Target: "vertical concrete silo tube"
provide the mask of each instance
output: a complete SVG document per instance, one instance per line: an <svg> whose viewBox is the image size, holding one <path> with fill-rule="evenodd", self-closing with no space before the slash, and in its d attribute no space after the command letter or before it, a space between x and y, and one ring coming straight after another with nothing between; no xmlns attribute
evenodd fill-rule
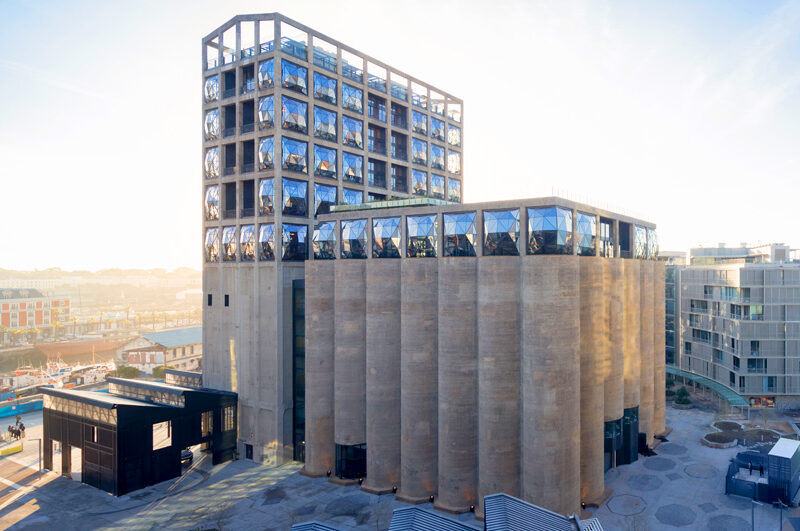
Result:
<svg viewBox="0 0 800 531"><path fill-rule="evenodd" d="M624 300L623 259L617 258L606 258L604 264L607 271L606 308L606 315L608 330L608 368L604 384L604 420L607 422L620 420L623 416L623 405L624 383L623 377L624 363L624 334L623 330L624 320Z"/></svg>
<svg viewBox="0 0 800 531"><path fill-rule="evenodd" d="M654 440L654 396L653 390L654 380L654 362L653 358L654 350L654 305L653 301L654 293L654 261L645 260L640 262L641 266L640 298L641 318L640 346L639 350L641 358L640 371L640 431L646 434L648 447Z"/></svg>
<svg viewBox="0 0 800 531"><path fill-rule="evenodd" d="M521 281L522 303L522 347L521 351L522 405L522 445L521 462L523 499L562 514L572 514L580 508L580 401L576 395L580 388L579 340L580 332L579 256L527 256L522 259Z"/></svg>
<svg viewBox="0 0 800 531"><path fill-rule="evenodd" d="M654 280L653 284L654 294L653 298L654 312L654 369L653 373L654 381L653 391L654 395L654 434L662 434L666 430L665 419L665 381L666 375L665 368L665 266L663 262L654 262Z"/></svg>
<svg viewBox="0 0 800 531"><path fill-rule="evenodd" d="M632 259L623 259L624 281L624 321L623 325L624 347L624 389L623 402L625 410L640 406L640 362L641 358L639 354L641 326L640 297L640 281L641 261Z"/></svg>
<svg viewBox="0 0 800 531"><path fill-rule="evenodd" d="M437 332L438 280L437 259L429 258L402 259L401 271L401 484L396 498L413 503L424 502L437 491L437 356L438 336Z"/></svg>
<svg viewBox="0 0 800 531"><path fill-rule="evenodd" d="M400 317L400 303L401 263L399 259L374 259L367 261L366 270L366 425L367 457L367 476L361 489L374 493L387 493L400 483L400 344L401 340Z"/></svg>
<svg viewBox="0 0 800 531"><path fill-rule="evenodd" d="M464 257L438 258L438 494L435 500L435 507L452 512L465 512L477 503L478 448L477 433L478 389L477 370L477 258Z"/></svg>

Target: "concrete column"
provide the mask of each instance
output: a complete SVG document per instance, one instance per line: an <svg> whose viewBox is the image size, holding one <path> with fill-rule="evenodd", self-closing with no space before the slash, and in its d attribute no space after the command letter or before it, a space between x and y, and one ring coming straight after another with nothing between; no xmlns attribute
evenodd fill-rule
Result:
<svg viewBox="0 0 800 531"><path fill-rule="evenodd" d="M71 465L72 461L71 456L71 445L66 442L60 441L61 449L61 475L71 478Z"/></svg>
<svg viewBox="0 0 800 531"><path fill-rule="evenodd" d="M624 293L623 268L623 260L619 258L605 258L604 263L607 275L606 304L606 315L608 331L607 366L604 385L604 421L613 421L621 419L624 413L623 399L624 389L623 373L624 369L624 334L623 330L624 318L624 307L623 303Z"/></svg>
<svg viewBox="0 0 800 531"><path fill-rule="evenodd" d="M467 512L471 505L476 505L478 496L477 415L478 406L477 353L477 258L456 257L438 259L438 459L438 494L435 501L435 507L452 512Z"/></svg>
<svg viewBox="0 0 800 531"><path fill-rule="evenodd" d="M335 260L335 269L334 337L335 345L334 380L334 439L336 444L345 445L354 445L366 443L366 304L365 260Z"/></svg>
<svg viewBox="0 0 800 531"><path fill-rule="evenodd" d="M306 264L305 298L306 310L306 343L305 382L306 442L304 474L316 477L325 475L328 470L333 470L335 462L334 423L334 276L335 264L327 261L311 261Z"/></svg>
<svg viewBox="0 0 800 531"><path fill-rule="evenodd" d="M641 314L640 333L640 353L641 357L640 372L640 412L639 419L640 432L646 433L648 446L654 442L654 401L653 386L654 382L653 361L653 344L654 340L653 323L654 308L653 301L654 288L653 283L654 262L649 260L640 260L641 268L640 301Z"/></svg>
<svg viewBox="0 0 800 531"><path fill-rule="evenodd" d="M623 325L624 347L624 370L623 374L624 386L623 404L625 409L640 406L640 362L641 358L639 354L641 325L640 302L640 282L641 262L633 259L623 259L624 287L624 320Z"/></svg>
<svg viewBox="0 0 800 531"><path fill-rule="evenodd" d="M400 314L401 261L397 259L374 259L366 261L366 394L367 477L361 489L373 493L389 493L400 481L400 353L401 335Z"/></svg>
<svg viewBox="0 0 800 531"><path fill-rule="evenodd" d="M401 485L397 495L398 499L412 503L427 502L430 495L435 495L437 490L437 415L437 347L438 265L436 259L412 258L402 260L401 273Z"/></svg>
<svg viewBox="0 0 800 531"><path fill-rule="evenodd" d="M608 334L607 326L604 269L605 258L588 256L579 258L580 274L580 435L581 439L580 456L581 498L587 502L600 499L604 491L604 373L608 344L607 338Z"/></svg>
<svg viewBox="0 0 800 531"><path fill-rule="evenodd" d="M506 256L494 257L484 257L478 260L478 392L479 396L478 415L478 458L479 484L476 514L483 517L483 496L503 492L516 497L520 497L520 379L512 376L520 374L520 259Z"/></svg>
<svg viewBox="0 0 800 531"><path fill-rule="evenodd" d="M665 419L665 380L666 374L665 363L665 262L654 262L654 269L653 295L654 317L654 369L653 373L654 381L653 389L654 395L654 434L661 434L666 430Z"/></svg>
<svg viewBox="0 0 800 531"><path fill-rule="evenodd" d="M523 499L562 514L573 514L580 508L580 401L576 393L580 388L579 342L580 329L579 256L527 256L522 258L521 279L522 304L521 373L522 400L521 487Z"/></svg>

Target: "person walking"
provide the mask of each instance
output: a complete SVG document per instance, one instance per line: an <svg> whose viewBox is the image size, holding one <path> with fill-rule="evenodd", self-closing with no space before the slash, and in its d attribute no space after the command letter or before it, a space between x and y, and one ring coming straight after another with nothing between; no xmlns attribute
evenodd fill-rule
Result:
<svg viewBox="0 0 800 531"><path fill-rule="evenodd" d="M19 429L21 434L21 438L25 438L25 427L24 423L20 422Z"/></svg>

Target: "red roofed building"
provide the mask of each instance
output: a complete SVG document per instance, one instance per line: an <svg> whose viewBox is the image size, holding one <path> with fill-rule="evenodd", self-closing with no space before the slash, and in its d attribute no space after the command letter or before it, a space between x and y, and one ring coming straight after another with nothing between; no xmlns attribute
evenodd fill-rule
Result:
<svg viewBox="0 0 800 531"><path fill-rule="evenodd" d="M70 298L62 296L56 297L43 295L38 289L16 289L0 288L0 327L8 331L50 327L57 321L63 322L68 318L70 311Z"/></svg>

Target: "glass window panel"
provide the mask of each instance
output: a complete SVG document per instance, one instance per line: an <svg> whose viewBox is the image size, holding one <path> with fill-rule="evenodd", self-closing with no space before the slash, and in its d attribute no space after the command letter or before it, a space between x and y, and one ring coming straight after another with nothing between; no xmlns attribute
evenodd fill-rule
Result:
<svg viewBox="0 0 800 531"><path fill-rule="evenodd" d="M287 97L282 97L282 128L303 133L308 133L307 120L307 104L303 102Z"/></svg>
<svg viewBox="0 0 800 531"><path fill-rule="evenodd" d="M335 105L337 100L337 80L316 72L314 74L314 96L315 98L329 103Z"/></svg>
<svg viewBox="0 0 800 531"><path fill-rule="evenodd" d="M228 227L223 227L222 238L222 257L224 262L236 261L237 257L236 226L230 226Z"/></svg>
<svg viewBox="0 0 800 531"><path fill-rule="evenodd" d="M305 68L282 59L281 65L282 69L282 87L304 94L307 94L307 69Z"/></svg>
<svg viewBox="0 0 800 531"><path fill-rule="evenodd" d="M307 226L303 225L298 225L283 223L282 250L282 261L302 261L307 259Z"/></svg>
<svg viewBox="0 0 800 531"><path fill-rule="evenodd" d="M260 97L259 102L258 113L259 127L263 129L274 127L274 97L270 96Z"/></svg>
<svg viewBox="0 0 800 531"><path fill-rule="evenodd" d="M337 168L336 161L337 155L336 150L322 147L323 146L314 145L315 163L314 175L324 177L336 178L337 174Z"/></svg>
<svg viewBox="0 0 800 531"><path fill-rule="evenodd" d="M489 256L508 255L519 256L518 244L519 234L519 210L516 209L501 211L483 211L484 231L484 235L483 256Z"/></svg>
<svg viewBox="0 0 800 531"><path fill-rule="evenodd" d="M572 254L572 210L558 207L545 207L543 208L528 208L528 230L529 228L528 254Z"/></svg>
<svg viewBox="0 0 800 531"><path fill-rule="evenodd" d="M344 83L342 85L342 108L362 114L363 114L363 91Z"/></svg>
<svg viewBox="0 0 800 531"><path fill-rule="evenodd" d="M430 134L432 138L442 141L446 140L445 139L445 122L441 120L435 118L431 118L431 130Z"/></svg>
<svg viewBox="0 0 800 531"><path fill-rule="evenodd" d="M204 88L204 99L206 103L210 103L219 99L219 80L218 75L214 75L206 78Z"/></svg>
<svg viewBox="0 0 800 531"><path fill-rule="evenodd" d="M443 255L447 257L450 256L476 256L475 245L477 234L475 222L476 218L476 212L470 212L468 213L443 214L444 234L444 246Z"/></svg>
<svg viewBox="0 0 800 531"><path fill-rule="evenodd" d="M267 137L259 139L259 150L258 154L259 158L259 168L262 170L272 169L274 166L274 137Z"/></svg>
<svg viewBox="0 0 800 531"><path fill-rule="evenodd" d="M412 172L412 193L416 195L425 196L427 195L427 172L422 171L414 169Z"/></svg>
<svg viewBox="0 0 800 531"><path fill-rule="evenodd" d="M461 182L457 180L453 179L448 179L448 200L459 203L461 202Z"/></svg>
<svg viewBox="0 0 800 531"><path fill-rule="evenodd" d="M363 192L360 190L356 190L345 188L343 188L343 204L352 205L361 205L363 200Z"/></svg>
<svg viewBox="0 0 800 531"><path fill-rule="evenodd" d="M274 213L274 178L266 178L259 181L259 215L268 215Z"/></svg>
<svg viewBox="0 0 800 531"><path fill-rule="evenodd" d="M453 146L460 147L461 145L461 130L460 128L450 124L447 124L447 138L448 144Z"/></svg>
<svg viewBox="0 0 800 531"><path fill-rule="evenodd" d="M282 168L303 173L307 173L307 143L298 141L283 136L282 141Z"/></svg>
<svg viewBox="0 0 800 531"><path fill-rule="evenodd" d="M219 228L209 228L206 230L205 243L205 252L206 262L217 262L219 259L219 242L218 238Z"/></svg>
<svg viewBox="0 0 800 531"><path fill-rule="evenodd" d="M427 142L414 138L412 140L412 162L423 165L427 165Z"/></svg>
<svg viewBox="0 0 800 531"><path fill-rule="evenodd" d="M594 214L589 214L578 211L576 215L576 232L575 236L578 254L584 256L594 256L596 253L597 239L597 218Z"/></svg>
<svg viewBox="0 0 800 531"><path fill-rule="evenodd" d="M337 47L334 45L318 37L314 36L313 39L313 61L315 65L335 73L337 72Z"/></svg>
<svg viewBox="0 0 800 531"><path fill-rule="evenodd" d="M461 157L459 153L451 151L448 151L447 158L447 171L454 174L461 174Z"/></svg>
<svg viewBox="0 0 800 531"><path fill-rule="evenodd" d="M270 261L274 260L274 224L271 223L267 224L263 224L259 226L259 261Z"/></svg>
<svg viewBox="0 0 800 531"><path fill-rule="evenodd" d="M219 166L220 168L219 150L217 146L206 150L204 165L205 174L207 178L214 178L219 177Z"/></svg>
<svg viewBox="0 0 800 531"><path fill-rule="evenodd" d="M412 131L419 134L426 135L427 137L428 129L428 117L426 114L419 112L415 110L412 110Z"/></svg>
<svg viewBox="0 0 800 531"><path fill-rule="evenodd" d="M342 118L342 125L343 133L342 140L345 145L358 148L363 148L363 121L354 119L344 116Z"/></svg>
<svg viewBox="0 0 800 531"><path fill-rule="evenodd" d="M647 236L648 258L653 260L657 259L659 250L659 246L658 241L657 234L655 229L647 228Z"/></svg>
<svg viewBox="0 0 800 531"><path fill-rule="evenodd" d="M634 258L639 259L647 259L647 231L645 227L634 225Z"/></svg>
<svg viewBox="0 0 800 531"><path fill-rule="evenodd" d="M333 186L314 184L315 194L315 215L324 214L330 212L330 207L337 204L337 188Z"/></svg>
<svg viewBox="0 0 800 531"><path fill-rule="evenodd" d="M205 113L204 130L205 140L214 140L219 138L219 109L213 109Z"/></svg>
<svg viewBox="0 0 800 531"><path fill-rule="evenodd" d="M336 131L337 113L315 106L314 109L314 135L315 137L334 142L336 141Z"/></svg>
<svg viewBox="0 0 800 531"><path fill-rule="evenodd" d="M214 185L206 188L205 205L206 220L219 220L219 185Z"/></svg>
<svg viewBox="0 0 800 531"><path fill-rule="evenodd" d="M444 148L431 143L430 149L431 162L430 164L431 168L436 169L445 170Z"/></svg>
<svg viewBox="0 0 800 531"><path fill-rule="evenodd" d="M259 88L264 89L270 88L274 86L274 59L272 58L260 62L258 69L258 80Z"/></svg>
<svg viewBox="0 0 800 531"><path fill-rule="evenodd" d="M241 261L253 261L255 257L254 225L243 225L240 229L240 239L239 241L240 245Z"/></svg>
<svg viewBox="0 0 800 531"><path fill-rule="evenodd" d="M283 179L283 214L286 215L300 216L305 217L307 214L307 193L308 185L306 182L289 179Z"/></svg>
<svg viewBox="0 0 800 531"><path fill-rule="evenodd" d="M367 258L367 234L366 230L367 222L366 218L356 220L345 220L341 221L341 254L342 258L359 259L363 259Z"/></svg>
<svg viewBox="0 0 800 531"><path fill-rule="evenodd" d="M445 180L444 176L433 174L431 174L431 196L435 198L441 199L445 199Z"/></svg>
<svg viewBox="0 0 800 531"><path fill-rule="evenodd" d="M314 255L314 259L335 259L335 247L336 243L335 222L323 222L318 224L313 234L312 241L312 246Z"/></svg>
<svg viewBox="0 0 800 531"><path fill-rule="evenodd" d="M392 217L388 218L373 218L373 250L372 254L373 258L400 258L400 252L401 239L400 228L400 217Z"/></svg>
<svg viewBox="0 0 800 531"><path fill-rule="evenodd" d="M438 224L437 217L434 213L430 215L406 216L407 228L407 257L436 257L436 247Z"/></svg>

